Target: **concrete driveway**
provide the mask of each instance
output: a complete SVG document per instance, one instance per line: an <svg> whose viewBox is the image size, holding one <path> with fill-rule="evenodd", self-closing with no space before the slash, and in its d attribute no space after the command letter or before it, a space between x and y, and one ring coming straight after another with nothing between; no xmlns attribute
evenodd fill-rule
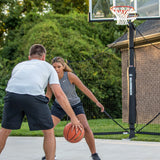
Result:
<svg viewBox="0 0 160 160"><path fill-rule="evenodd" d="M101 160L160 160L160 143L158 142L143 142L124 140L110 140L96 139L96 145L97 151L99 154L101 158ZM42 144L43 146L43 137L12 137L10 136L7 141L6 146L1 155L0 156L0 160L41 160L41 158L44 154ZM58 137L56 138L57 142L57 149L56 153L57 157L57 160L91 160L90 153L87 144L86 144L84 139L78 143L73 144L68 142L62 137Z"/></svg>

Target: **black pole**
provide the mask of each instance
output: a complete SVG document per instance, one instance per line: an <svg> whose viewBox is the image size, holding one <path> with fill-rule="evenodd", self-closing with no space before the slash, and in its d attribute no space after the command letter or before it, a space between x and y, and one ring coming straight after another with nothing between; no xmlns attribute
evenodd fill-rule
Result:
<svg viewBox="0 0 160 160"><path fill-rule="evenodd" d="M131 138L135 137L135 131L136 115L136 87L135 82L136 74L134 64L134 26L132 22L130 20L129 22L129 50L130 56L129 73L129 122L130 134L129 138Z"/></svg>

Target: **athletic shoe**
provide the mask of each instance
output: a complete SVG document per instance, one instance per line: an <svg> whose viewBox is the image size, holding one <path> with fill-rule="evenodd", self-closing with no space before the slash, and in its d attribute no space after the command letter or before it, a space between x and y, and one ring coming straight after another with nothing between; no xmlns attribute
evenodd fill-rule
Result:
<svg viewBox="0 0 160 160"><path fill-rule="evenodd" d="M42 160L46 160L46 159L45 155L43 158L42 156Z"/></svg>
<svg viewBox="0 0 160 160"><path fill-rule="evenodd" d="M46 160L46 159L45 155L43 158L42 156L42 160ZM55 156L55 160L56 160L56 154Z"/></svg>
<svg viewBox="0 0 160 160"><path fill-rule="evenodd" d="M93 160L101 160L97 153L91 155L92 159Z"/></svg>

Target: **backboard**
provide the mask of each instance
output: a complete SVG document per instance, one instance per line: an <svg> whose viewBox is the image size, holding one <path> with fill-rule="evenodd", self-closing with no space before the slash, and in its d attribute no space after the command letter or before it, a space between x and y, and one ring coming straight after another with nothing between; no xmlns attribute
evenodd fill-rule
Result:
<svg viewBox="0 0 160 160"><path fill-rule="evenodd" d="M117 20L116 16L110 11L110 7L115 6L130 6L134 8L134 12L138 14L137 15L136 19L139 20L156 19L160 19L160 0L89 0L89 20L90 22L95 21L112 21Z"/></svg>

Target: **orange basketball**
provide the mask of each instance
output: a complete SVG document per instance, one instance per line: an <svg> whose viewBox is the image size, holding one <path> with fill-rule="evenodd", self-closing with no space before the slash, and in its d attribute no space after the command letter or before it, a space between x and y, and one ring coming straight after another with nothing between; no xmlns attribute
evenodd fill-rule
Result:
<svg viewBox="0 0 160 160"><path fill-rule="evenodd" d="M77 131L78 129L77 134L75 128L72 129L72 123L69 123L64 127L63 134L66 140L72 143L76 143L80 141L84 136L84 129L83 127L81 131L78 127Z"/></svg>

